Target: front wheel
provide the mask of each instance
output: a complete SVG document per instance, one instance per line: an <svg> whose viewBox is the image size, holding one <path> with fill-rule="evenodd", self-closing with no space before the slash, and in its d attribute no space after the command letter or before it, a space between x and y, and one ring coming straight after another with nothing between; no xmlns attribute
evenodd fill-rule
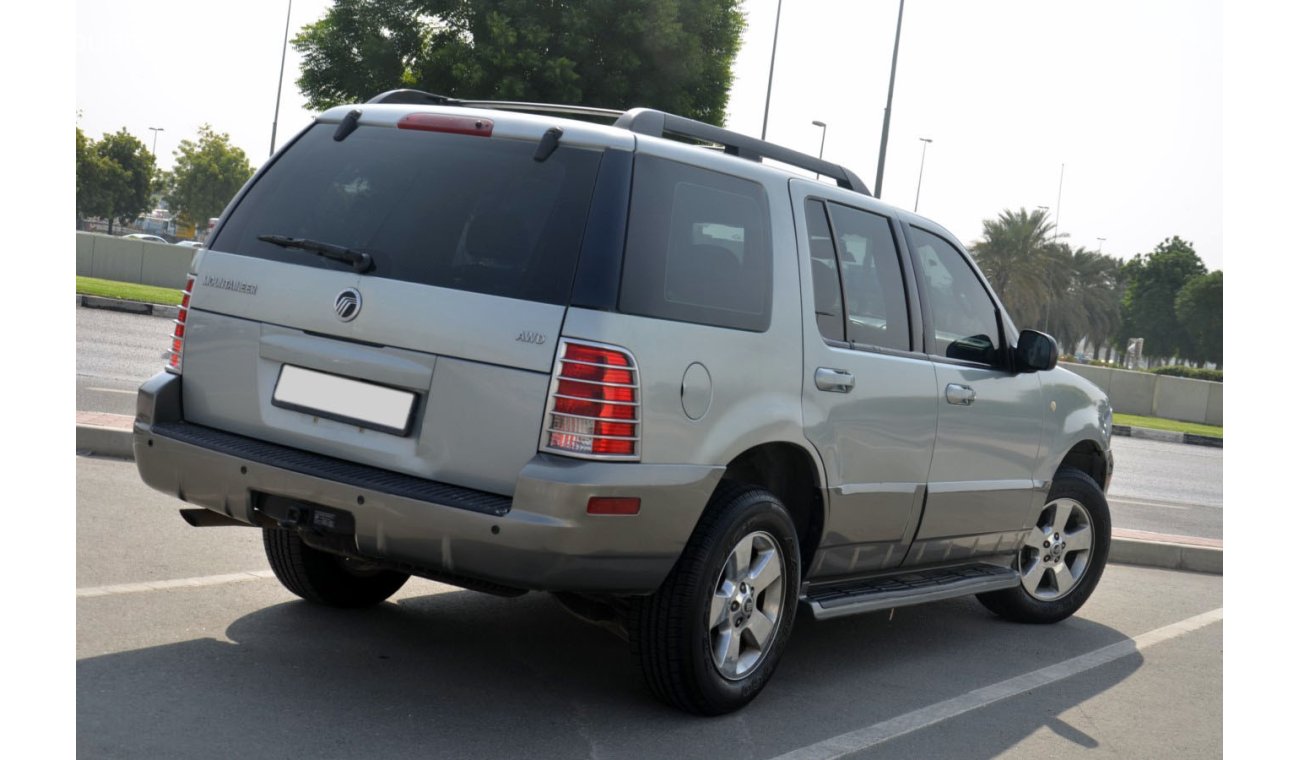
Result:
<svg viewBox="0 0 1300 760"><path fill-rule="evenodd" d="M1083 472L1072 468L1062 468L1053 484L1035 525L1027 534L1018 553L1016 565L1022 579L1018 587L978 595L979 602L1002 617L1019 622L1036 623L1053 623L1072 615L1086 602L1099 581L1107 561L1111 537L1111 521L1106 497L1097 484Z"/></svg>
<svg viewBox="0 0 1300 760"><path fill-rule="evenodd" d="M798 540L791 518L778 498L764 489L728 485L721 487L669 576L654 595L633 600L628 629L633 651L639 660L648 685L658 698L680 709L697 714L716 715L737 710L753 699L774 673L795 618L800 571Z"/></svg>
<svg viewBox="0 0 1300 760"><path fill-rule="evenodd" d="M306 600L333 607L356 608L372 606L383 602L399 589L409 578L408 574L370 566L363 562L315 549L305 544L295 531L277 527L263 528L264 549L269 562L277 578L285 588Z"/></svg>

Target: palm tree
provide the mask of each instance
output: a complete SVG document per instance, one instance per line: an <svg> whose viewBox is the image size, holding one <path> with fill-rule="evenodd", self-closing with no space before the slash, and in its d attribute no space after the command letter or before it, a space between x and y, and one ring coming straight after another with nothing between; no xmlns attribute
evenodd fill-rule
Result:
<svg viewBox="0 0 1300 760"><path fill-rule="evenodd" d="M1030 212L1023 208L1016 212L1004 210L997 219L983 221L983 239L972 245L972 252L978 264L1015 322L1022 325L1037 324L1052 291L1051 270L1053 225L1047 221L1047 211L1039 209Z"/></svg>
<svg viewBox="0 0 1300 760"><path fill-rule="evenodd" d="M1044 326L1058 337L1063 347L1073 347L1086 338L1098 345L1100 341L1108 340L1118 328L1120 319L1120 294L1117 284L1119 261L1097 252L1062 244L1051 246L1050 265L1047 276L1052 286L1046 308L1049 317Z"/></svg>

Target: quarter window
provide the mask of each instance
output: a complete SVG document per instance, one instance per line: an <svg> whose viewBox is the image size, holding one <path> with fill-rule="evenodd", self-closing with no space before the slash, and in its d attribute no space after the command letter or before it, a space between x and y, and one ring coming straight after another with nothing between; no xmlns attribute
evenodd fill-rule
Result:
<svg viewBox="0 0 1300 760"><path fill-rule="evenodd" d="M760 184L650 156L639 156L636 161L619 307L622 312L755 331L766 331L770 321L772 264L766 194Z"/></svg>

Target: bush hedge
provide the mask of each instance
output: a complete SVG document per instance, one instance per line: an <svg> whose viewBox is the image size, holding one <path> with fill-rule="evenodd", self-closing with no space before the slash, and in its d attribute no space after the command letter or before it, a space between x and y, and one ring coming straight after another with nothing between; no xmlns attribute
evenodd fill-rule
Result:
<svg viewBox="0 0 1300 760"><path fill-rule="evenodd" d="M1163 366L1151 370L1154 374L1218 382L1223 383L1223 371L1214 369L1189 367L1185 366Z"/></svg>

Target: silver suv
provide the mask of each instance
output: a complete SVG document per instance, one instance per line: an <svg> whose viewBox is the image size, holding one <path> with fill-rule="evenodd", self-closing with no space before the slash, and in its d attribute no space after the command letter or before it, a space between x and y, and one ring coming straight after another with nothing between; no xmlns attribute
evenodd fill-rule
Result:
<svg viewBox="0 0 1300 760"><path fill-rule="evenodd" d="M1110 407L1099 389L1059 367L1053 339L1015 326L962 246L942 226L872 199L859 178L841 166L672 114L462 101L411 91L393 91L362 105L330 109L267 163L231 203L193 263L166 370L140 388L133 440L139 472L147 483L198 508L180 510L192 525L256 526L276 576L292 593L327 606L358 607L382 603L413 575L504 596L547 590L574 613L624 633L654 695L686 711L719 715L754 699L777 665L801 605L817 620L972 594L1000 616L1040 624L1065 619L1086 601L1102 574L1109 549Z"/></svg>

